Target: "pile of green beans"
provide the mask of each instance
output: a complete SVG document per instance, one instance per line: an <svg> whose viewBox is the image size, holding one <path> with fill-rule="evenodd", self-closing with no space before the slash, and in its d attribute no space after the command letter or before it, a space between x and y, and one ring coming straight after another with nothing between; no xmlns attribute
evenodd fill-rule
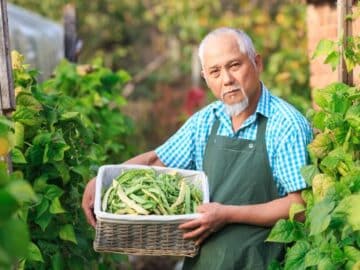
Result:
<svg viewBox="0 0 360 270"><path fill-rule="evenodd" d="M195 213L197 207L202 201L202 192L192 184L186 181L183 176L177 173L159 173L152 169L131 169L124 172L114 179L111 185L104 194L102 200L102 210L106 212L120 214L151 215L174 215Z"/></svg>

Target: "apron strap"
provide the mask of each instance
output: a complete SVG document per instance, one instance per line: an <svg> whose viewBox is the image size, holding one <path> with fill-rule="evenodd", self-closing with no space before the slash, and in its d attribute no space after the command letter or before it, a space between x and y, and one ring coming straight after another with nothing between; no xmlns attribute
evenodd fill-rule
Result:
<svg viewBox="0 0 360 270"><path fill-rule="evenodd" d="M265 147L266 150L265 134L267 123L267 118L264 116L260 114L257 114L258 120L257 118L258 122L257 131L256 140L260 145Z"/></svg>
<svg viewBox="0 0 360 270"><path fill-rule="evenodd" d="M216 119L214 124L213 125L212 130L211 128L211 133L209 138L214 138L216 136L218 128L220 124L220 123L219 119Z"/></svg>

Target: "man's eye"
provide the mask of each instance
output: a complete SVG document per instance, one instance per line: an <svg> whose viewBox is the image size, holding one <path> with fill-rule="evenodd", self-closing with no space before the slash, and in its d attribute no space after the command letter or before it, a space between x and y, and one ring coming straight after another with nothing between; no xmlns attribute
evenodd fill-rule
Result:
<svg viewBox="0 0 360 270"><path fill-rule="evenodd" d="M240 63L237 62L230 65L232 66L229 67L233 68L237 68L240 67Z"/></svg>
<svg viewBox="0 0 360 270"><path fill-rule="evenodd" d="M215 76L216 76L220 73L219 72L218 70L212 70L211 72L210 70L210 75Z"/></svg>

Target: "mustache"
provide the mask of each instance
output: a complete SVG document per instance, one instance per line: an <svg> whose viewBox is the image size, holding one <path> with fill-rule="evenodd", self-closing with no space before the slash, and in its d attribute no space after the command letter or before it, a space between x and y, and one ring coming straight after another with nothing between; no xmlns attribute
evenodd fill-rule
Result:
<svg viewBox="0 0 360 270"><path fill-rule="evenodd" d="M241 91L243 92L241 87L239 86L235 86L231 88L226 90L221 93L221 98L223 99L225 95L230 93L233 92L237 91Z"/></svg>

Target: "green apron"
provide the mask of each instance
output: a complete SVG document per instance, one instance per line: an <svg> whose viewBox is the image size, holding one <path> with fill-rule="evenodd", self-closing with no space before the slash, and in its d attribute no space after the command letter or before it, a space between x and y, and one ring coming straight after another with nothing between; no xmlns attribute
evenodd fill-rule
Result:
<svg viewBox="0 0 360 270"><path fill-rule="evenodd" d="M208 177L210 190L210 201L230 205L243 205L263 203L273 200L279 197L269 164L265 140L265 134L267 119L261 115L258 115L258 125L256 141L228 137L216 135L220 120L216 120L212 128L210 137L206 146L203 167ZM242 224L231 224L212 234L203 242L197 256L193 258L186 258L183 269L218 270L234 269L239 270L265 270L273 260L283 258L283 245L275 243L264 242L271 229L264 227Z"/></svg>

